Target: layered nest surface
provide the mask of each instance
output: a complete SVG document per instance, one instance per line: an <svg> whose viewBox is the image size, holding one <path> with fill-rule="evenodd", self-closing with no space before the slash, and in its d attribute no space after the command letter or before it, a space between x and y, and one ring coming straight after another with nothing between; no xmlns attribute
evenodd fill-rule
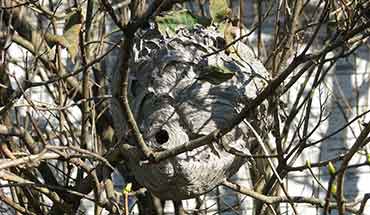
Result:
<svg viewBox="0 0 370 215"><path fill-rule="evenodd" d="M130 63L130 71L129 96L130 104L146 144L155 151L169 150L197 138L208 134L217 128L221 129L231 124L230 120L238 114L242 108L266 86L268 78L267 71L248 46L239 42L232 47L238 51L227 56L224 51L216 52L226 46L221 34L211 27L205 28L200 26L191 30L181 29L173 36L163 36L158 31L150 30L137 36L134 48L134 57ZM156 164L141 164L136 155L128 153L126 161L136 180L161 199L167 199L178 200L191 198L207 192L237 172L248 159L239 155L247 155L254 150L257 144L256 138L246 123L241 123L218 141L178 155ZM251 116L246 119L263 138L269 129L270 124L267 113L267 106L264 102ZM119 102L113 99L112 110L116 132L120 138L135 144L127 128L127 122L119 106ZM112 75L112 93L119 91L119 70Z"/></svg>

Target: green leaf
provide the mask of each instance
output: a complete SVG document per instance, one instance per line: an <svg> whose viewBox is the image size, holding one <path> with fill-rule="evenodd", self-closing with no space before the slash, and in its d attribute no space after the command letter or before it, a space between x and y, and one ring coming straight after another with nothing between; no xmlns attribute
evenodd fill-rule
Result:
<svg viewBox="0 0 370 215"><path fill-rule="evenodd" d="M312 164L311 166L311 161L310 160L306 160L306 166L309 168L311 168Z"/></svg>
<svg viewBox="0 0 370 215"><path fill-rule="evenodd" d="M368 153L367 156L367 162L370 166L370 153Z"/></svg>
<svg viewBox="0 0 370 215"><path fill-rule="evenodd" d="M122 193L126 194L131 192L132 190L132 183L127 183L123 190L122 189Z"/></svg>
<svg viewBox="0 0 370 215"><path fill-rule="evenodd" d="M218 23L222 22L226 17L229 9L228 10L228 5L227 0L212 0L210 1L210 5L211 15L213 20Z"/></svg>
<svg viewBox="0 0 370 215"><path fill-rule="evenodd" d="M336 194L337 190L337 187L335 183L332 183L331 188L330 186L330 191L332 194Z"/></svg>
<svg viewBox="0 0 370 215"><path fill-rule="evenodd" d="M206 81L212 84L217 85L222 83L232 78L235 74L234 72L223 66L203 65L199 65L197 69L199 70L199 76L196 78L199 80Z"/></svg>
<svg viewBox="0 0 370 215"><path fill-rule="evenodd" d="M169 12L163 16L157 16L155 20L158 25L159 30L162 34L165 33L174 34L179 27L185 27L189 29L194 28L194 27L198 22L198 20L187 10L176 10L178 11L173 11Z"/></svg>
<svg viewBox="0 0 370 215"><path fill-rule="evenodd" d="M198 16L194 15L195 18L197 22L198 23L204 26L210 26L212 23L212 18L207 16Z"/></svg>
<svg viewBox="0 0 370 215"><path fill-rule="evenodd" d="M81 29L83 18L82 14L80 9L76 9L69 17L65 24L63 37L67 43L65 46L71 58L71 59L73 63L75 59L78 51L79 39L79 34Z"/></svg>
<svg viewBox="0 0 370 215"><path fill-rule="evenodd" d="M335 167L332 162L329 162L327 167L330 174L330 175L334 176L336 174L336 170Z"/></svg>

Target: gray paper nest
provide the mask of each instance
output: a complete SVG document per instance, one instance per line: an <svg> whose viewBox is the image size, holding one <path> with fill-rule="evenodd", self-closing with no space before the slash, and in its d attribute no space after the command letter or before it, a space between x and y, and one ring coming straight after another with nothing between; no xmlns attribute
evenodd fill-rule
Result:
<svg viewBox="0 0 370 215"><path fill-rule="evenodd" d="M135 57L130 64L129 100L138 124L147 145L156 151L167 150L207 134L218 128L222 128L230 123L230 119L240 111L248 100L255 97L266 84L267 72L263 65L254 56L250 48L240 42L236 46L240 55L243 59L226 55L224 51L207 57L203 56L221 48L223 41L222 36L212 28L204 28L200 26L192 30L180 29L175 36L167 37L161 36L157 31L149 31L137 37L134 53ZM250 154L249 150L253 152L257 144L255 136L245 123L241 123L220 140L213 143L176 156L156 164L147 164L139 165L137 153L128 153L127 164L137 180L151 192L162 199L178 200L191 198L207 192L237 172L242 165L246 163L247 159L225 151L224 144L240 154ZM246 119L263 138L268 129L266 104L262 104L251 117ZM113 100L112 107L115 129L119 137L136 143L128 136L127 124L125 118L118 105L118 101ZM206 68L216 67L226 69L234 74L230 79L218 84L212 81L212 75L204 75ZM112 89L113 93L117 91L119 72L112 75Z"/></svg>

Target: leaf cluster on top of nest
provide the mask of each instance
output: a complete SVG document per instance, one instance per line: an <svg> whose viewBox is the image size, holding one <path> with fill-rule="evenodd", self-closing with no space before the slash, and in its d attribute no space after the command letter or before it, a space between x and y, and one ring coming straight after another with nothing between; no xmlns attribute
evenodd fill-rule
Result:
<svg viewBox="0 0 370 215"><path fill-rule="evenodd" d="M179 28L184 27L188 29L192 29L197 25L208 26L212 24L217 24L222 31L224 22L227 16L229 10L228 5L226 0L210 0L210 12L211 16L204 15L200 15L186 9L174 10L167 12L166 13L156 17L155 21L158 26L158 30L163 34L174 35Z"/></svg>

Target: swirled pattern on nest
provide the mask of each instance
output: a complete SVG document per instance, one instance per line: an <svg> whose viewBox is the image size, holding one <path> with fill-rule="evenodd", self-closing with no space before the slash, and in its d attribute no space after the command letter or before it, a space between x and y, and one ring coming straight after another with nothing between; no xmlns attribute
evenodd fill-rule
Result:
<svg viewBox="0 0 370 215"><path fill-rule="evenodd" d="M227 56L224 51L208 56L204 56L221 48L223 41L222 36L212 28L199 27L192 30L180 29L175 36L168 37L162 36L154 31L148 31L138 37L135 44L135 57L130 64L130 72L129 95L130 104L147 145L157 151L169 149L210 133L215 129L227 126L231 119L266 85L267 73L263 66L254 56L250 48L240 42L235 45L238 51L238 55ZM160 198L177 200L190 198L208 192L227 178L235 174L242 165L248 160L226 151L224 145L241 154L248 154L256 144L256 139L245 123L241 123L219 141L176 156L156 164L148 164L140 165L134 157L127 160L128 166L138 181L150 191ZM266 104L264 103L247 119L263 137L268 129ZM127 135L126 121L118 106L118 101L113 100L112 105L115 127L120 138L130 139ZM119 72L112 75L113 93L117 91L119 84L114 82L118 80ZM217 79L217 74L208 74L211 68L226 72Z"/></svg>

